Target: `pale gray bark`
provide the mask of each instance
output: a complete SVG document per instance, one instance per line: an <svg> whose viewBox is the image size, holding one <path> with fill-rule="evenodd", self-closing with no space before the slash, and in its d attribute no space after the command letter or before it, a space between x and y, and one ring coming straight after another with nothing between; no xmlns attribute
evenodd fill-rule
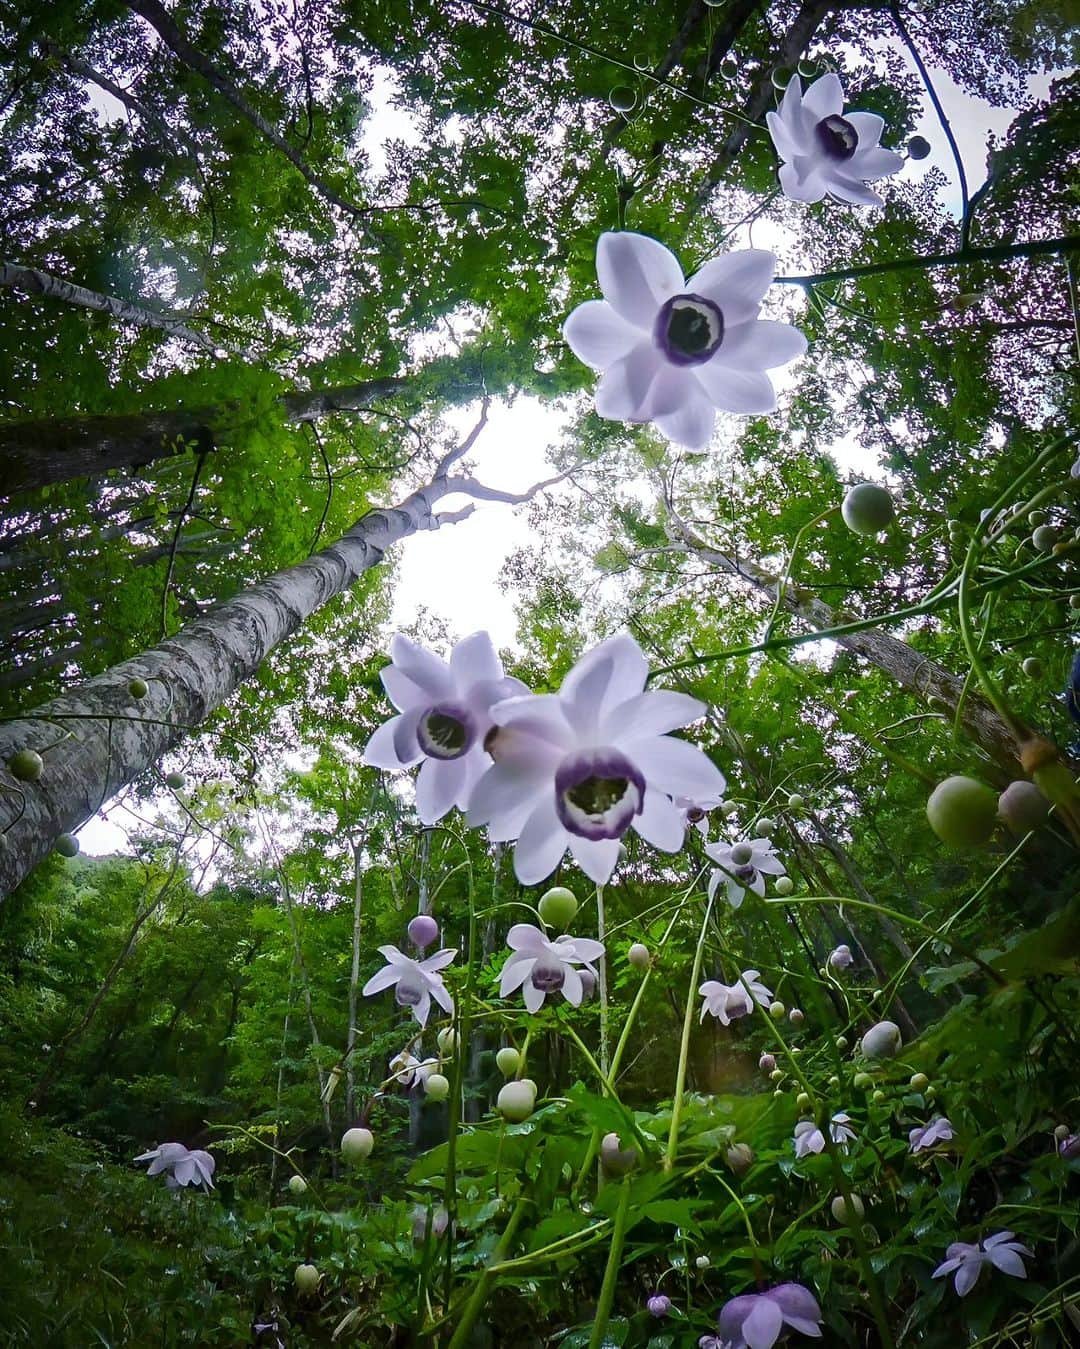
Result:
<svg viewBox="0 0 1080 1349"><path fill-rule="evenodd" d="M474 506L436 514L436 507L461 481L451 476L452 466L470 450L486 420L486 407L479 423L462 444L443 457L430 481L394 506L369 511L338 541L296 565L279 572L194 620L171 638L21 717L0 724L0 898L6 896L49 851L58 834L78 828L123 786L151 766L186 734L196 730L310 615L381 561L388 549L411 534L466 518ZM42 752L46 767L37 783L18 783L5 769L10 757L24 747ZM537 491L562 479L562 474L523 493L500 494L508 502L528 501ZM137 677L150 687L144 699L133 701L127 685Z"/></svg>
<svg viewBox="0 0 1080 1349"><path fill-rule="evenodd" d="M215 340L190 328L178 318L117 297L99 293L32 267L0 262L0 286L56 300L110 315L119 321L159 330L188 342L217 357L226 351L252 363L258 359L249 349L236 347L224 342Z"/></svg>

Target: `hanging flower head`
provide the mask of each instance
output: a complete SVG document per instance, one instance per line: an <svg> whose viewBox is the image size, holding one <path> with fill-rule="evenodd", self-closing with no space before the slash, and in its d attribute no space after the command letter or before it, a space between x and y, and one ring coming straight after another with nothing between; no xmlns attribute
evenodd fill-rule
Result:
<svg viewBox="0 0 1080 1349"><path fill-rule="evenodd" d="M766 119L774 146L783 163L778 173L782 190L790 199L810 203L820 202L827 194L846 202L864 205L883 205L883 199L866 185L867 181L895 174L903 167L904 157L879 145L884 123L880 116L862 111L843 114L844 96L840 79L832 72L819 77L803 94L800 78L795 75L787 87L778 112L767 112Z"/></svg>
<svg viewBox="0 0 1080 1349"><path fill-rule="evenodd" d="M568 847L583 870L596 884L606 884L619 858L619 839L631 826L651 845L675 853L684 841L683 825L672 795L705 796L723 793L724 776L699 748L665 734L702 716L706 705L680 692L644 691L648 665L635 640L624 632L603 642L577 662L565 678L559 694L511 698L491 708L497 729L488 744L494 763L476 785L467 814L470 824L487 824L492 841L517 840L513 866L521 884L537 884L553 872Z"/></svg>
<svg viewBox="0 0 1080 1349"><path fill-rule="evenodd" d="M465 810L472 788L490 761L484 751L484 740L491 727L490 706L502 698L529 693L526 685L505 675L488 633L480 631L455 644L448 663L402 635L395 635L390 645L392 663L380 672L387 694L400 713L373 733L364 751L363 763L382 769L404 769L423 761L416 783L416 806L421 821L428 826L438 821L454 805Z"/></svg>
<svg viewBox="0 0 1080 1349"><path fill-rule="evenodd" d="M950 1140L955 1136L950 1122L947 1118L939 1116L926 1125L914 1127L909 1133L909 1142L910 1150L913 1154L934 1147L937 1143Z"/></svg>
<svg viewBox="0 0 1080 1349"><path fill-rule="evenodd" d="M395 986L395 997L398 1005L410 1007L415 1018L422 1027L427 1024L432 998L448 1015L453 1015L454 1004L439 972L451 963L457 955L456 949L443 949L419 962L406 956L393 946L388 945L377 948L389 963L366 982L362 991L363 996L370 996L391 986Z"/></svg>
<svg viewBox="0 0 1080 1349"><path fill-rule="evenodd" d="M788 323L758 319L759 306L775 272L777 258L770 252L753 249L729 253L713 259L687 281L675 256L655 239L622 230L602 234L597 245L597 272L604 299L587 301L575 309L564 323L564 337L576 356L602 374L595 396L597 414L607 419L654 423L668 439L692 449L702 449L710 440L717 408L736 413L767 413L776 409L775 391L765 371L786 364L806 351L805 337Z"/></svg>
<svg viewBox="0 0 1080 1349"><path fill-rule="evenodd" d="M407 1050L403 1050L389 1060L390 1073L394 1080L407 1088L424 1083L431 1074L438 1071L438 1059L430 1058L420 1061Z"/></svg>
<svg viewBox="0 0 1080 1349"><path fill-rule="evenodd" d="M954 1288L959 1297L965 1297L977 1283L984 1265L989 1265L1013 1277L1026 1279L1027 1273L1021 1256L1033 1257L1033 1250L1013 1239L1012 1231L1001 1231L976 1244L958 1242L948 1245L945 1261L932 1273L934 1278L943 1277L955 1271Z"/></svg>
<svg viewBox="0 0 1080 1349"><path fill-rule="evenodd" d="M785 1326L812 1337L821 1338L822 1311L812 1293L804 1286L794 1283L786 1283L759 1294L745 1294L729 1300L721 1310L719 1317L719 1343L727 1349L772 1349L784 1330Z"/></svg>
<svg viewBox="0 0 1080 1349"><path fill-rule="evenodd" d="M156 1149L141 1154L134 1159L138 1163L150 1161L147 1174L150 1178L164 1172L168 1188L174 1189L191 1185L200 1186L207 1190L213 1188L212 1179L216 1164L212 1155L203 1150L189 1150L182 1144L170 1142L159 1145Z"/></svg>
<svg viewBox="0 0 1080 1349"><path fill-rule="evenodd" d="M723 797L717 796L700 799L679 795L674 798L674 804L682 816L684 828L694 826L704 838L708 838L709 828L708 812L721 804Z"/></svg>
<svg viewBox="0 0 1080 1349"><path fill-rule="evenodd" d="M711 899L721 883L725 884L729 903L734 910L741 906L747 889L762 897L766 888L765 875L777 876L787 874L784 865L776 855L774 846L768 838L757 838L730 845L721 843L707 844L704 849L706 855L719 865L711 873L707 889Z"/></svg>
<svg viewBox="0 0 1080 1349"><path fill-rule="evenodd" d="M800 1160L812 1154L819 1154L825 1149L825 1138L816 1124L809 1120L803 1120L796 1125L794 1134L795 1156ZM847 1152L849 1143L857 1137L849 1122L850 1118L845 1112L838 1112L832 1116L830 1127L830 1135L833 1142L843 1152Z"/></svg>
<svg viewBox="0 0 1080 1349"><path fill-rule="evenodd" d="M855 961L849 946L845 944L839 944L830 954L828 958L828 965L835 971L839 972L848 969Z"/></svg>
<svg viewBox="0 0 1080 1349"><path fill-rule="evenodd" d="M725 1026L733 1020L753 1013L754 1001L766 1007L772 1000L772 992L761 983L759 971L750 968L742 972L741 980L729 986L717 981L707 981L700 986L699 993L704 1000L700 1016L702 1022L707 1013L713 1015Z"/></svg>
<svg viewBox="0 0 1080 1349"><path fill-rule="evenodd" d="M529 924L516 924L508 931L507 942L513 952L502 968L500 979L500 996L505 997L519 987L523 988L524 1001L528 1011L534 1013L539 1010L548 994L560 991L572 1006L579 1006L586 994L581 972L575 967L581 965L594 979L597 975L591 964L605 953L600 941L564 935L550 942L539 929Z"/></svg>

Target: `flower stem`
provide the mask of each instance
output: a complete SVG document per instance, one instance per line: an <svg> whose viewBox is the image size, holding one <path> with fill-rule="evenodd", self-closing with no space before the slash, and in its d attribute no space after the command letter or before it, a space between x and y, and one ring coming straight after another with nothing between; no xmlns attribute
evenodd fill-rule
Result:
<svg viewBox="0 0 1080 1349"><path fill-rule="evenodd" d="M483 1307L489 1293L491 1284L496 1274L496 1267L505 1255L524 1216L526 1210L531 1204L531 1199L523 1196L519 1199L495 1248L490 1261L478 1278L447 1349L461 1349L468 1343L472 1328Z"/></svg>
<svg viewBox="0 0 1080 1349"><path fill-rule="evenodd" d="M609 1064L608 1051L608 1007L607 962L606 948L597 962L600 1009L600 1062L603 1078L607 1077ZM605 939L604 885L598 885L596 889L598 940L604 946Z"/></svg>
<svg viewBox="0 0 1080 1349"><path fill-rule="evenodd" d="M701 930L695 952L688 992L682 1032L668 1142L663 1162L664 1172L672 1171L677 1153L677 1136L681 1117L690 1041L695 1005L694 1001L701 969L706 934L712 911L713 901L711 897L707 903Z"/></svg>
<svg viewBox="0 0 1080 1349"><path fill-rule="evenodd" d="M631 1189L629 1180L624 1178L620 1183L620 1191L613 1226L608 1260L600 1293L592 1332L589 1342L589 1349L602 1349L622 1263L622 1251L627 1230Z"/></svg>

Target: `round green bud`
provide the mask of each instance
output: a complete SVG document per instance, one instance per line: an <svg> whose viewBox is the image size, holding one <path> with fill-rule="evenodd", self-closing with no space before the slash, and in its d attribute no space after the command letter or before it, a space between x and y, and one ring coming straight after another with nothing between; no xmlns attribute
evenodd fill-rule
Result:
<svg viewBox="0 0 1080 1349"><path fill-rule="evenodd" d="M575 917L579 906L575 895L567 887L557 886L546 891L540 898L538 909L541 919L548 925L560 931L567 930Z"/></svg>
<svg viewBox="0 0 1080 1349"><path fill-rule="evenodd" d="M452 1027L445 1027L438 1032L436 1039L439 1051L444 1056L449 1057L455 1052L457 1040L456 1033Z"/></svg>
<svg viewBox="0 0 1080 1349"><path fill-rule="evenodd" d="M770 1080L778 1083L782 1081L784 1077L783 1069L775 1068L769 1074Z"/></svg>
<svg viewBox="0 0 1080 1349"><path fill-rule="evenodd" d="M927 158L931 152L931 147L930 143L926 138L917 135L910 138L907 143L907 151L910 158L917 161Z"/></svg>
<svg viewBox="0 0 1080 1349"><path fill-rule="evenodd" d="M738 805L733 801L728 800L721 803L719 808L722 818L729 818L735 814L738 810Z"/></svg>
<svg viewBox="0 0 1080 1349"><path fill-rule="evenodd" d="M772 72L771 78L773 86L778 90L785 90L790 83L793 76L793 71L786 67L777 67Z"/></svg>
<svg viewBox="0 0 1080 1349"><path fill-rule="evenodd" d="M804 797L798 793L791 793L787 799L787 808L793 811L801 809L805 805Z"/></svg>
<svg viewBox="0 0 1080 1349"><path fill-rule="evenodd" d="M733 865L737 867L745 866L751 862L753 857L753 849L751 843L742 841L733 845L730 851L730 859Z"/></svg>
<svg viewBox="0 0 1080 1349"><path fill-rule="evenodd" d="M773 1091L774 1098L780 1098L784 1096L784 1092L782 1088L778 1088Z"/></svg>
<svg viewBox="0 0 1080 1349"><path fill-rule="evenodd" d="M884 1020L877 1023L864 1034L860 1043L860 1049L864 1057L873 1060L894 1057L902 1048L902 1037L898 1026L890 1021Z"/></svg>
<svg viewBox="0 0 1080 1349"><path fill-rule="evenodd" d="M1050 803L1035 784L1024 780L1019 780L1010 784L998 799L998 814L1013 834L1022 835L1045 824L1050 814Z"/></svg>
<svg viewBox="0 0 1080 1349"><path fill-rule="evenodd" d="M496 1055L496 1063L501 1073L506 1077L512 1077L519 1071L521 1064L521 1056L515 1048L507 1046L500 1049Z"/></svg>
<svg viewBox="0 0 1080 1349"><path fill-rule="evenodd" d="M797 1109L802 1113L810 1113L813 1107L813 1102L811 1096L805 1092L800 1092L796 1099Z"/></svg>
<svg viewBox="0 0 1080 1349"><path fill-rule="evenodd" d="M936 1087L931 1083L925 1090L923 1094L928 1101L934 1099L937 1094Z"/></svg>
<svg viewBox="0 0 1080 1349"><path fill-rule="evenodd" d="M834 1040L836 1049L841 1052L846 1051L849 1046L849 1041L845 1036L841 1035Z"/></svg>
<svg viewBox="0 0 1080 1349"><path fill-rule="evenodd" d="M860 1090L864 1090L872 1086L873 1080L870 1074L865 1072L858 1072L853 1079L853 1084L856 1089Z"/></svg>
<svg viewBox="0 0 1080 1349"><path fill-rule="evenodd" d="M36 782L41 776L45 765L41 755L33 749L21 749L11 756L7 764L8 770L13 777L22 782Z"/></svg>
<svg viewBox="0 0 1080 1349"><path fill-rule="evenodd" d="M299 1294L303 1296L313 1295L317 1291L321 1277L318 1268L312 1264L305 1263L297 1266L294 1275L294 1284Z"/></svg>
<svg viewBox="0 0 1080 1349"><path fill-rule="evenodd" d="M497 1099L497 1108L504 1117L512 1122L522 1122L532 1114L535 1103L535 1093L524 1081L509 1081L500 1089Z"/></svg>
<svg viewBox="0 0 1080 1349"><path fill-rule="evenodd" d="M895 508L891 494L885 488L873 483L861 483L851 488L845 496L841 508L841 514L845 523L852 532L862 535L875 535L889 526L895 517Z"/></svg>
<svg viewBox="0 0 1080 1349"><path fill-rule="evenodd" d="M298 1196L303 1194L307 1191L308 1187L307 1183L304 1177L298 1174L293 1174L288 1181L288 1189L294 1195Z"/></svg>
<svg viewBox="0 0 1080 1349"><path fill-rule="evenodd" d="M148 685L142 678L133 678L128 685L128 691L130 696L136 700L140 700L146 696L148 692Z"/></svg>
<svg viewBox="0 0 1080 1349"><path fill-rule="evenodd" d="M609 103L613 110L625 114L633 110L637 102L637 95L634 89L626 85L621 85L613 88L610 92L608 98Z"/></svg>
<svg viewBox="0 0 1080 1349"><path fill-rule="evenodd" d="M521 1084L527 1088L532 1093L534 1101L538 1092L538 1088L536 1082L530 1078L522 1078L520 1080Z"/></svg>
<svg viewBox="0 0 1080 1349"><path fill-rule="evenodd" d="M801 1027L805 1021L805 1015L802 1010L796 1007L791 1009L788 1014L789 1023L796 1027Z"/></svg>
<svg viewBox="0 0 1080 1349"><path fill-rule="evenodd" d="M340 1146L343 1158L350 1164L358 1164L364 1161L370 1155L374 1145L374 1138L372 1132L365 1127L353 1127L346 1131L342 1137Z"/></svg>
<svg viewBox="0 0 1080 1349"><path fill-rule="evenodd" d="M447 1098L450 1088L450 1083L445 1075L438 1073L430 1073L424 1081L424 1088L426 1097L433 1102L441 1102Z"/></svg>
<svg viewBox="0 0 1080 1349"><path fill-rule="evenodd" d="M79 852L79 842L73 834L65 832L60 834L55 840L54 849L60 855L66 858L74 858Z"/></svg>
<svg viewBox="0 0 1080 1349"><path fill-rule="evenodd" d="M909 1083L911 1089L918 1092L922 1092L929 1084L929 1079L927 1075L921 1072L917 1072L911 1076Z"/></svg>
<svg viewBox="0 0 1080 1349"><path fill-rule="evenodd" d="M753 824L753 832L760 837L769 837L776 831L776 822L772 819L768 817L761 817Z"/></svg>
<svg viewBox="0 0 1080 1349"><path fill-rule="evenodd" d="M882 1089L877 1089L872 1094L872 1101L879 1104L884 1102L886 1099L886 1094Z"/></svg>
<svg viewBox="0 0 1080 1349"><path fill-rule="evenodd" d="M1036 680L1043 679L1045 672L1045 667L1043 661L1037 657L1027 657L1022 663L1022 669L1024 674L1029 678Z"/></svg>
<svg viewBox="0 0 1080 1349"><path fill-rule="evenodd" d="M651 57L644 53L637 53L633 59L633 63L636 70L641 71L651 70L653 63Z"/></svg>
<svg viewBox="0 0 1080 1349"><path fill-rule="evenodd" d="M794 889L794 884L790 876L783 875L776 878L774 885L774 889L776 894L782 897L788 896L792 894Z"/></svg>
<svg viewBox="0 0 1080 1349"><path fill-rule="evenodd" d="M737 60L732 57L727 57L722 60L719 69L720 78L728 82L734 81L738 77L739 68Z"/></svg>
<svg viewBox="0 0 1080 1349"><path fill-rule="evenodd" d="M768 1013L773 1020L778 1022L784 1018L787 1009L783 1003L779 1001L773 1001L768 1008Z"/></svg>
<svg viewBox="0 0 1080 1349"><path fill-rule="evenodd" d="M166 785L173 790L179 790L183 788L185 784L185 777L183 773L179 772L170 772L165 779Z"/></svg>
<svg viewBox="0 0 1080 1349"><path fill-rule="evenodd" d="M633 943L628 950L627 956L629 963L637 969L644 970L649 968L651 960L648 948L643 943Z"/></svg>
<svg viewBox="0 0 1080 1349"><path fill-rule="evenodd" d="M804 57L797 62L797 73L804 79L814 79L820 72L820 67L817 61Z"/></svg>
<svg viewBox="0 0 1080 1349"><path fill-rule="evenodd" d="M1033 528L1037 527L1046 523L1048 516L1045 510L1037 509L1029 512L1027 519L1029 525Z"/></svg>
<svg viewBox="0 0 1080 1349"><path fill-rule="evenodd" d="M600 1147L600 1161L605 1174L612 1176L625 1176L637 1165L639 1158L638 1150L632 1146L625 1148L621 1147L621 1140L617 1132L611 1131L603 1137Z"/></svg>
<svg viewBox="0 0 1080 1349"><path fill-rule="evenodd" d="M860 1221L864 1218L865 1208L863 1202L857 1194L851 1193L850 1209L842 1195L838 1195L833 1198L830 1206L833 1217L838 1223L850 1226L853 1220Z"/></svg>
<svg viewBox="0 0 1080 1349"><path fill-rule="evenodd" d="M992 789L972 778L960 774L946 779L935 788L928 800L926 810L928 821L935 835L945 844L955 847L975 846L986 843L992 835L997 821L998 799Z"/></svg>
<svg viewBox="0 0 1080 1349"><path fill-rule="evenodd" d="M1035 529L1031 536L1031 545L1039 552L1050 552L1053 548L1058 539L1058 532L1053 526L1043 525Z"/></svg>
<svg viewBox="0 0 1080 1349"><path fill-rule="evenodd" d="M838 1075L833 1074L828 1080L830 1088L834 1089L839 1088L841 1081Z"/></svg>
<svg viewBox="0 0 1080 1349"><path fill-rule="evenodd" d="M1070 1136L1070 1130L1067 1125L1061 1124L1054 1128L1054 1137L1057 1142L1062 1142Z"/></svg>

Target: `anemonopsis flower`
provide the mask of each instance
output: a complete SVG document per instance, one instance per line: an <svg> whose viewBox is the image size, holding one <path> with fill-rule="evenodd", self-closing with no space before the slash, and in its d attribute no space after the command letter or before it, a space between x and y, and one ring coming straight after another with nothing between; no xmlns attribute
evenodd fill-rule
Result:
<svg viewBox="0 0 1080 1349"><path fill-rule="evenodd" d="M394 1080L407 1088L424 1083L430 1075L438 1070L438 1060L432 1057L421 1061L405 1049L389 1060L390 1073Z"/></svg>
<svg viewBox="0 0 1080 1349"><path fill-rule="evenodd" d="M644 691L649 666L635 640L625 633L605 640L578 661L565 678L559 694L510 698L491 708L497 730L488 743L494 763L476 784L467 813L470 824L487 824L492 841L517 840L514 857L515 874L524 885L538 883L555 869L567 848L594 883L606 884L619 858L619 840L631 826L650 844L666 852L677 852L684 840L684 824L671 798L678 795L701 797L723 793L724 776L699 748L666 734L703 716L706 705L684 694L665 690Z"/></svg>
<svg viewBox="0 0 1080 1349"><path fill-rule="evenodd" d="M845 944L839 944L830 954L828 958L828 965L835 971L843 971L847 969L855 962L850 947Z"/></svg>
<svg viewBox="0 0 1080 1349"><path fill-rule="evenodd" d="M655 1292L646 1299L646 1308L650 1315L658 1319L665 1317L670 1313L672 1304L669 1296Z"/></svg>
<svg viewBox="0 0 1080 1349"><path fill-rule="evenodd" d="M711 1014L724 1025L729 1025L731 1021L752 1014L755 1001L765 1007L772 1001L772 993L760 980L760 972L754 968L742 971L741 978L730 986L714 980L705 981L699 988L699 994L704 1000L699 1019L704 1020L706 1014Z"/></svg>
<svg viewBox="0 0 1080 1349"><path fill-rule="evenodd" d="M925 1125L915 1127L909 1131L909 1142L910 1150L913 1154L934 1147L937 1143L950 1140L955 1136L950 1122L946 1117L940 1116Z"/></svg>
<svg viewBox="0 0 1080 1349"><path fill-rule="evenodd" d="M856 111L844 113L844 90L837 75L829 72L815 81L804 93L798 75L791 78L778 111L766 113L769 132L782 163L779 173L781 188L788 198L814 204L828 195L852 204L883 205L883 199L867 185L867 181L893 175L903 167L904 157L879 145L885 121L876 114Z"/></svg>
<svg viewBox="0 0 1080 1349"><path fill-rule="evenodd" d="M812 1293L805 1287L796 1283L784 1283L764 1292L737 1296L726 1303L719 1314L719 1344L726 1349L772 1349L786 1327L816 1338L821 1338L822 1311Z"/></svg>
<svg viewBox="0 0 1080 1349"><path fill-rule="evenodd" d="M1012 1231L1001 1231L975 1244L956 1242L947 1247L946 1259L933 1273L934 1279L955 1272L954 1285L956 1293L961 1297L966 1296L976 1284L984 1266L989 1265L1013 1277L1027 1279L1027 1272L1021 1256L1033 1257L1034 1251L1014 1239Z"/></svg>
<svg viewBox="0 0 1080 1349"><path fill-rule="evenodd" d="M708 812L721 804L722 797L718 796L701 800L697 800L684 796L676 796L673 803L682 816L684 827L694 826L702 836L707 838L709 830Z"/></svg>
<svg viewBox="0 0 1080 1349"><path fill-rule="evenodd" d="M141 1154L134 1159L137 1163L150 1162L147 1172L149 1178L165 1172L166 1185L171 1189L195 1185L208 1189L213 1188L212 1179L216 1164L212 1155L203 1150L189 1150L183 1145L172 1141L160 1145L155 1149Z"/></svg>
<svg viewBox="0 0 1080 1349"><path fill-rule="evenodd" d="M416 782L416 810L423 824L435 824L454 804L464 811L473 787L490 762L483 745L491 726L490 707L500 699L529 693L525 684L506 675L488 634L482 630L456 643L447 662L399 633L393 637L390 648L392 663L383 669L380 676L389 698L401 713L377 729L368 742L363 755L364 763L381 769L405 769L423 761Z"/></svg>
<svg viewBox="0 0 1080 1349"><path fill-rule="evenodd" d="M563 935L550 942L537 927L527 924L516 924L508 931L507 942L514 953L506 961L500 974L500 996L505 997L521 986L527 1011L534 1013L539 1010L548 994L560 991L572 1006L579 1006L586 994L581 972L576 966L583 966L594 979L597 975L591 964L605 954L601 942L591 939Z"/></svg>
<svg viewBox="0 0 1080 1349"><path fill-rule="evenodd" d="M722 843L705 844L704 850L707 856L718 865L711 873L707 888L711 899L722 882L726 886L728 902L734 910L740 907L748 889L763 897L766 889L765 875L777 876L786 874L786 868L776 855L774 846L768 838L757 838L730 845Z"/></svg>
<svg viewBox="0 0 1080 1349"><path fill-rule="evenodd" d="M716 408L742 414L770 413L777 406L774 387L764 371L784 365L806 352L806 338L788 323L758 319L760 304L775 274L777 259L772 253L752 248L715 257L686 281L677 258L656 239L629 231L602 233L597 245L597 273L604 299L585 301L570 314L562 328L568 345L584 363L603 373L595 393L596 412L603 418L633 422L653 422L668 439L695 450L705 447L712 433Z"/></svg>
<svg viewBox="0 0 1080 1349"><path fill-rule="evenodd" d="M439 972L453 961L457 953L456 949L443 949L419 962L403 954L395 946L387 945L377 948L387 961L386 966L369 979L362 989L363 996L370 996L390 987L395 987L395 997L399 1006L409 1007L417 1021L422 1027L427 1025L432 999L449 1015L453 1015L454 1003Z"/></svg>
<svg viewBox="0 0 1080 1349"><path fill-rule="evenodd" d="M800 1160L810 1155L821 1153L825 1147L825 1139L819 1127L811 1120L803 1120L796 1125L793 1138L796 1158ZM832 1141L841 1151L846 1152L849 1144L856 1136L855 1132L850 1126L850 1118L845 1112L838 1112L831 1117L830 1134Z"/></svg>

